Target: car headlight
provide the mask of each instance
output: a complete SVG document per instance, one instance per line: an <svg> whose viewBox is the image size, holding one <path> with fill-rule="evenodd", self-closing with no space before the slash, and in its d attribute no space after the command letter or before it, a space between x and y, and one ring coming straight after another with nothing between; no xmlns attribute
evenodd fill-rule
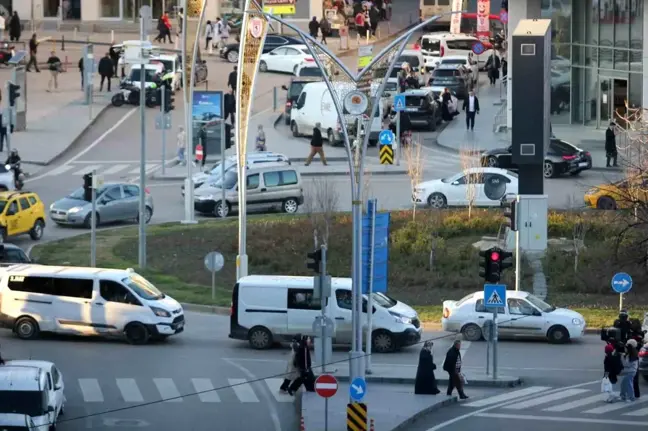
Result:
<svg viewBox="0 0 648 431"><path fill-rule="evenodd" d="M412 319L408 318L408 317L393 313L391 313L397 323L408 324L412 324Z"/></svg>
<svg viewBox="0 0 648 431"><path fill-rule="evenodd" d="M54 210L54 203L51 203L49 207L50 211Z"/></svg>
<svg viewBox="0 0 648 431"><path fill-rule="evenodd" d="M161 308L150 306L152 307L150 307L154 314L159 317L171 317L171 313Z"/></svg>
<svg viewBox="0 0 648 431"><path fill-rule="evenodd" d="M72 214L73 213L77 213L81 211L83 209L80 207L73 207L75 208L71 208L68 212Z"/></svg>
<svg viewBox="0 0 648 431"><path fill-rule="evenodd" d="M577 326L579 326L583 324L583 322L582 320L578 318L574 318L573 320L572 318L572 324L573 324Z"/></svg>
<svg viewBox="0 0 648 431"><path fill-rule="evenodd" d="M204 201L213 200L213 196L211 195L202 195L198 196L195 196L195 200L200 201Z"/></svg>

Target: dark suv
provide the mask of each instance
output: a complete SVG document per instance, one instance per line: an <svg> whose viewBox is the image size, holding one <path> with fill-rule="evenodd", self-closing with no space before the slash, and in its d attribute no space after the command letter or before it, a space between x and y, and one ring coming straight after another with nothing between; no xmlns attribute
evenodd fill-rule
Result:
<svg viewBox="0 0 648 431"><path fill-rule="evenodd" d="M440 107L436 99L433 91L424 88L422 89L411 89L402 93L405 97L405 111L409 116L412 126L422 126L431 131L435 131L437 126L442 120Z"/></svg>
<svg viewBox="0 0 648 431"><path fill-rule="evenodd" d="M285 124L290 126L290 115L292 107L298 100L302 90L304 86L308 83L317 82L323 79L320 77L296 77L298 78L293 78L288 86L282 84L282 89L287 91L286 103L285 105L284 116Z"/></svg>
<svg viewBox="0 0 648 431"><path fill-rule="evenodd" d="M465 99L468 95L470 79L468 77L462 65L454 64L440 64L432 73L428 82L428 86L435 87L446 87L455 93L458 99Z"/></svg>

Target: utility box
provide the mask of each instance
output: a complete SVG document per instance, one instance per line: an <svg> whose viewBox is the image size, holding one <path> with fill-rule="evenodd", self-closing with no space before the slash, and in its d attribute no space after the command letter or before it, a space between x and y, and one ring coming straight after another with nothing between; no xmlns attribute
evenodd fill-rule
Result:
<svg viewBox="0 0 648 431"><path fill-rule="evenodd" d="M543 252L547 249L548 229L548 199L547 195L520 195L520 201L518 206L519 230L520 249L524 252Z"/></svg>

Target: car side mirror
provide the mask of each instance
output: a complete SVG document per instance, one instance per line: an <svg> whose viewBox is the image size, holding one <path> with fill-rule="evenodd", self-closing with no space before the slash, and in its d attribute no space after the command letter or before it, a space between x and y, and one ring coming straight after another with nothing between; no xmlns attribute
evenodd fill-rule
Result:
<svg viewBox="0 0 648 431"><path fill-rule="evenodd" d="M286 85L282 85L281 87L283 90L288 91L288 87Z"/></svg>
<svg viewBox="0 0 648 431"><path fill-rule="evenodd" d="M537 310L533 310L533 311L532 315L535 316L541 316L542 314L541 312Z"/></svg>
<svg viewBox="0 0 648 431"><path fill-rule="evenodd" d="M459 185L459 182L457 181L455 181L450 184L452 185Z"/></svg>

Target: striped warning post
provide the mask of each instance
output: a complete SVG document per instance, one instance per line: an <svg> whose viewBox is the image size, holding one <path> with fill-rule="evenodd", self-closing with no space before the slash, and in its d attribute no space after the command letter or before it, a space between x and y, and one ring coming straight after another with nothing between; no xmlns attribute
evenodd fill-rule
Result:
<svg viewBox="0 0 648 431"><path fill-rule="evenodd" d="M367 405L363 403L348 403L347 406L347 431L367 431Z"/></svg>

